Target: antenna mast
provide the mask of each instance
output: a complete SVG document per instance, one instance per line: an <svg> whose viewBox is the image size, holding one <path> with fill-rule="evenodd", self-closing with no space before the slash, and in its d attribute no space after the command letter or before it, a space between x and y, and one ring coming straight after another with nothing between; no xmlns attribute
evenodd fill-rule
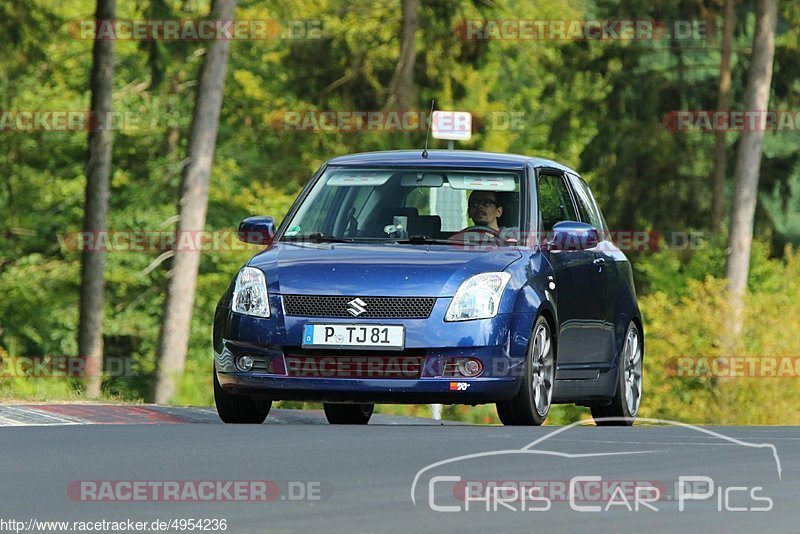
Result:
<svg viewBox="0 0 800 534"><path fill-rule="evenodd" d="M431 104L430 112L429 116L428 127L426 130L426 135L425 144L424 148L422 152L422 157L426 159L428 158L428 140L430 132L432 126L433 118L432 114L433 114L435 102L435 99L432 99Z"/></svg>

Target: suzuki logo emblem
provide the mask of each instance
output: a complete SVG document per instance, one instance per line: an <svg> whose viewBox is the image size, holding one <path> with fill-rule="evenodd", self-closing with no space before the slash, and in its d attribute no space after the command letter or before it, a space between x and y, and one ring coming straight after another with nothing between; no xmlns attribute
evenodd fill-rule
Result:
<svg viewBox="0 0 800 534"><path fill-rule="evenodd" d="M366 311L366 304L361 298L356 298L348 302L348 306L347 310L352 316L357 317Z"/></svg>

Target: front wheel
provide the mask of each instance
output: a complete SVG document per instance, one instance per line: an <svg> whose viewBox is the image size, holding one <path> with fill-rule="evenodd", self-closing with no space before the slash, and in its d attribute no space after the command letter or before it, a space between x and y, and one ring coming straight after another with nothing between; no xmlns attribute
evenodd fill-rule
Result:
<svg viewBox="0 0 800 534"><path fill-rule="evenodd" d="M498 415L503 424L509 426L538 426L543 424L550 410L554 385L555 365L555 346L547 319L541 316L536 320L523 371L523 381L519 391L513 399L496 403Z"/></svg>
<svg viewBox="0 0 800 534"><path fill-rule="evenodd" d="M642 373L643 355L640 331L633 320L628 327L620 359L618 380L615 395L610 404L603 406L592 406L591 412L596 424L600 426L629 426L633 424L641 403L642 389Z"/></svg>
<svg viewBox="0 0 800 534"><path fill-rule="evenodd" d="M374 404L347 404L325 403L323 405L325 414L327 419L330 424L340 424L363 425L367 424L371 417L374 409Z"/></svg>
<svg viewBox="0 0 800 534"><path fill-rule="evenodd" d="M213 371L214 393L214 398L218 414L220 418L224 423L236 424L260 424L264 422L271 408L272 401L256 399L246 396L230 394L223 389L219 383L216 371Z"/></svg>

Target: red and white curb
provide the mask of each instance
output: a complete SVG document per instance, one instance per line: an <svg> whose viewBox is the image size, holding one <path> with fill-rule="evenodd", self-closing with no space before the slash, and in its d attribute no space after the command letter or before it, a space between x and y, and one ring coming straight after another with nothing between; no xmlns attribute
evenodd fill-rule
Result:
<svg viewBox="0 0 800 534"><path fill-rule="evenodd" d="M43 404L12 404L0 405L0 427L30 427L84 425L143 425L166 424L222 424L214 408L184 407L138 404L41 403ZM315 425L328 424L322 410L293 410L272 408L265 424L296 424ZM436 425L457 423L397 416L375 414L369 424L396 425Z"/></svg>
<svg viewBox="0 0 800 534"><path fill-rule="evenodd" d="M149 405L72 404L22 404L18 405L0 405L0 426L37 426L155 424L215 423L220 421L215 412L204 408L178 408Z"/></svg>

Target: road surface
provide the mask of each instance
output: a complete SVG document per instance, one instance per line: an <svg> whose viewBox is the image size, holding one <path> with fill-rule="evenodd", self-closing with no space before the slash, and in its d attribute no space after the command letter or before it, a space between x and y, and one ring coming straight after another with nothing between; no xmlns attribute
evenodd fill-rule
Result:
<svg viewBox="0 0 800 534"><path fill-rule="evenodd" d="M800 532L800 428L791 427L694 427L665 424L617 428L587 426L528 428L443 424L430 420L376 415L367 427L327 426L322 413L273 410L264 426L222 425L211 409L143 406L145 405L0 405L0 448L1 452L0 531L26 532L40 521L68 521L69 533L92 527L110 531L113 522L141 521L144 531L191 531L186 520L199 521L209 532L224 519L227 532L573 532L668 531L734 532ZM498 480L505 481L506 490L491 490ZM171 528L161 528L155 521L165 521ZM685 485L675 486L681 476Z"/></svg>

